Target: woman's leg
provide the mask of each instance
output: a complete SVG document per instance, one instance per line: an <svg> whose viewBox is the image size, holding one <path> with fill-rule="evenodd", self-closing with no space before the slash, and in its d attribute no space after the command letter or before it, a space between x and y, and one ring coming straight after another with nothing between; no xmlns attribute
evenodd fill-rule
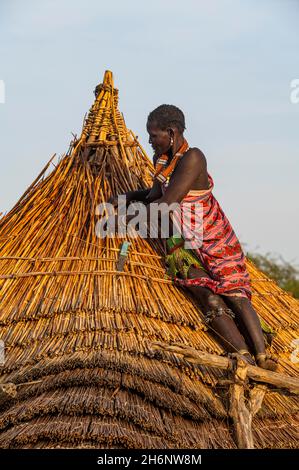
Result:
<svg viewBox="0 0 299 470"><path fill-rule="evenodd" d="M250 355L248 346L245 341L231 315L232 311L225 303L221 296L213 293L209 288L198 286L188 286L188 290L191 291L195 298L200 302L202 310L206 318L207 323L217 340L221 343L224 348L230 352L241 352L249 363L255 363L254 362ZM191 266L188 272L188 278L209 277L207 273L204 270Z"/></svg>
<svg viewBox="0 0 299 470"><path fill-rule="evenodd" d="M257 364L261 367L274 370L278 367L275 362L266 357L266 352L264 338L262 330L258 316L249 299L247 298L235 296L223 296L226 304L228 306L232 309L236 316L236 320L240 326L240 328L245 338L249 337L247 342L251 348L256 358Z"/></svg>

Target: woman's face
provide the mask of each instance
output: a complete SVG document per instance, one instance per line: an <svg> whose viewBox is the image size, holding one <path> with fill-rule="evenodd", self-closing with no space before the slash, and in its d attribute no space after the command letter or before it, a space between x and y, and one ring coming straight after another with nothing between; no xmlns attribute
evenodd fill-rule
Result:
<svg viewBox="0 0 299 470"><path fill-rule="evenodd" d="M151 145L156 155L161 155L165 153L169 150L170 146L170 135L169 130L163 130L159 128L155 122L149 122L151 123L147 123L147 131L149 135L149 142Z"/></svg>

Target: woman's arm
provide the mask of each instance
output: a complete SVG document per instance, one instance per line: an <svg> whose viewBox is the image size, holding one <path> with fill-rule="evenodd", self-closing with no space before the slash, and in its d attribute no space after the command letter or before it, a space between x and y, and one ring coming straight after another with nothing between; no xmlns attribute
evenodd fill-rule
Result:
<svg viewBox="0 0 299 470"><path fill-rule="evenodd" d="M152 188L145 189L133 191L126 193L128 204L133 201L139 201L145 203L143 204L148 204L155 201L155 200L160 198L162 196L162 192L161 185L157 180L154 180ZM156 165L156 161L158 157L154 154L153 161L154 166Z"/></svg>
<svg viewBox="0 0 299 470"><path fill-rule="evenodd" d="M148 189L141 189L133 191L130 191L126 193L125 194L128 200L128 202L136 201L145 202L146 198L150 192L151 190L151 188L146 188Z"/></svg>
<svg viewBox="0 0 299 470"><path fill-rule="evenodd" d="M165 192L157 202L160 203L164 202L168 204L176 203L180 203L192 187L199 175L207 172L207 165L205 156L198 148L194 148L189 150L178 164L175 172L173 175Z"/></svg>
<svg viewBox="0 0 299 470"><path fill-rule="evenodd" d="M132 191L130 191L124 194L126 197L127 205L128 205L133 201L137 201L145 203L143 204L148 204L155 201L155 200L160 198L162 196L162 192L161 185L158 181L155 180L153 184L152 188L143 189ZM109 199L108 202L111 203L116 206L118 200L118 196L114 196Z"/></svg>
<svg viewBox="0 0 299 470"><path fill-rule="evenodd" d="M144 203L146 205L151 203L158 199L163 195L160 183L155 179L151 188L135 190L136 191L129 191L126 193L122 194L122 196L126 196L126 205L128 206L131 202L136 201ZM107 202L111 204L116 208L118 205L118 196L111 196ZM154 156L154 165L155 165L157 157Z"/></svg>
<svg viewBox="0 0 299 470"><path fill-rule="evenodd" d="M107 202L111 204L116 208L118 205L118 196L125 196L126 198L126 203L127 207L132 201L138 201L145 202L146 198L146 196L150 193L151 189L152 188L148 188L146 189L142 189L134 191L129 191L125 193L110 197Z"/></svg>
<svg viewBox="0 0 299 470"><path fill-rule="evenodd" d="M147 204L153 202L158 199L162 196L162 192L161 185L157 180L155 180L152 187L148 193L146 197L145 204Z"/></svg>

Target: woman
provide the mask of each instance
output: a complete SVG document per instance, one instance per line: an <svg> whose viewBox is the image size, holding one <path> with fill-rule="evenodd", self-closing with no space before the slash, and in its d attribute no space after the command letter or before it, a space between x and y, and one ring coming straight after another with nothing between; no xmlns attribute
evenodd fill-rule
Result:
<svg viewBox="0 0 299 470"><path fill-rule="evenodd" d="M180 237L172 236L166 241L168 254L166 258L173 280L188 289L200 303L208 326L227 351L240 353L249 363L254 364L251 352L254 356L256 363L261 367L273 370L277 367L275 362L266 355L264 338L259 319L251 303L251 291L249 275L245 263L245 257L238 240L229 222L212 193L213 181L207 170L206 158L198 148L190 148L183 134L185 129L185 120L183 112L173 105L161 105L149 114L147 124L149 139L155 153L153 161L155 166L155 173L152 189L127 192L128 201L137 200L148 204L154 202L170 204L175 203L192 203L192 208L201 203L203 212L203 237L201 247L190 250L183 249L184 240Z"/></svg>

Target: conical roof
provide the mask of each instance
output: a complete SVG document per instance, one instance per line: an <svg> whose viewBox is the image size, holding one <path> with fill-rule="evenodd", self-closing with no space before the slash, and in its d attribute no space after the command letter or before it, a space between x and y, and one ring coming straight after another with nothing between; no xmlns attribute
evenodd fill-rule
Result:
<svg viewBox="0 0 299 470"><path fill-rule="evenodd" d="M128 130L118 108L118 92L114 87L111 72L106 71L102 85L96 88L96 99L84 123L81 137L72 142L68 151L48 174L49 163L10 212L0 219L0 337L5 343L5 363L0 369L0 384L11 384L12 392L0 395L0 447L25 448L85 447L108 448L236 448L228 411L227 390L223 385L223 379L227 379L227 371L202 365L196 367L182 356L166 351L154 352L151 346L153 341L190 346L194 349L222 355L223 350L206 331L198 305L189 294L166 279L161 246L156 240L132 239L128 258L123 272L117 272L116 267L121 240L117 238L98 238L95 233L95 206L112 195L150 186L153 167L134 134ZM248 262L253 288L253 303L259 314L278 333L271 349L280 356L281 371L298 377L298 366L294 352L298 331L299 315L298 302ZM298 424L298 398L269 387L260 410L254 418L253 433L256 447L297 447L296 428Z"/></svg>

